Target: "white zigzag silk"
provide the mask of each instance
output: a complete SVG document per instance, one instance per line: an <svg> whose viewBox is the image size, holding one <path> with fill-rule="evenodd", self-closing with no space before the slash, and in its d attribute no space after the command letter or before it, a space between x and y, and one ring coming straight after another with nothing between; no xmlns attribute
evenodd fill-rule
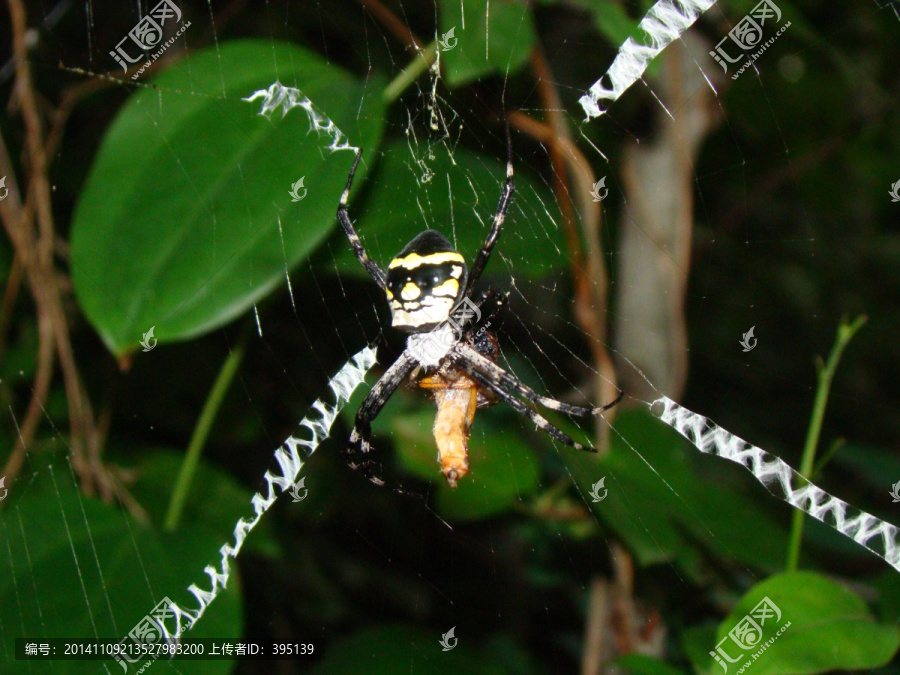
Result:
<svg viewBox="0 0 900 675"><path fill-rule="evenodd" d="M578 100L586 114L586 121L604 114L608 105L615 101L635 82L641 78L649 63L668 45L683 34L697 19L701 14L715 4L716 0L658 0L650 9L638 25L645 38L643 45L629 37L621 47L606 74L594 83L587 93ZM600 101L608 102L604 108L600 108ZM609 81L609 86L603 83Z"/></svg>
<svg viewBox="0 0 900 675"><path fill-rule="evenodd" d="M808 481L781 459L753 445L718 426L707 418L685 408L664 396L651 404L651 411L667 424L675 429L703 453L719 456L744 466L772 494L829 526L863 546L883 559L900 572L900 529L835 497Z"/></svg>
<svg viewBox="0 0 900 675"><path fill-rule="evenodd" d="M203 569L210 579L210 590L203 590L193 583L187 589L197 600L197 608L191 610L183 609L174 603L170 606L175 623L174 627L164 622L162 626L163 636L168 643L174 641L197 622L209 605L226 586L230 572L229 559L235 559L239 553L246 537L276 500L279 494L290 490L297 479L305 461L327 437L335 418L376 361L376 351L367 346L351 358L327 384L335 396L335 403L329 404L320 399L314 402L309 413L300 421L299 426L309 431L309 439L289 436L273 454L278 466L277 474L267 470L263 477L267 485L265 496L258 492L251 500L255 515L250 519L240 518L233 531L234 542L224 544L220 549L221 557L218 570L211 565Z"/></svg>
<svg viewBox="0 0 900 675"><path fill-rule="evenodd" d="M320 136L327 136L332 140L329 149L333 152L343 150L350 150L357 152L358 148L349 144L349 140L333 121L317 109L309 98L304 95L300 90L292 87L286 87L277 81L266 89L258 90L248 97L241 99L250 102L254 102L259 98L263 98L262 107L259 114L268 117L281 106L283 118L292 108L299 107L305 111L308 117L311 130L316 132Z"/></svg>

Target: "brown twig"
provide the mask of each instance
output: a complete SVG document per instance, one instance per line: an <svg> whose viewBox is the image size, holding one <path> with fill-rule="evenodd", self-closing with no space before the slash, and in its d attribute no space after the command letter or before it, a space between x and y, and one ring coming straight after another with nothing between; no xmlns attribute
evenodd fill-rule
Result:
<svg viewBox="0 0 900 675"><path fill-rule="evenodd" d="M645 618L635 599L633 590L634 578L634 568L632 556L620 543L613 541L610 545L610 553L613 570L612 582L598 577L593 580L590 588L581 665L581 675L600 675L607 665L622 655L634 652L649 654L656 654L661 628L654 612Z"/></svg>
<svg viewBox="0 0 900 675"><path fill-rule="evenodd" d="M102 475L97 448L90 447L93 427L92 414L81 384L72 348L53 258L55 237L50 185L47 170L47 151L37 98L34 91L27 51L27 18L22 0L8 0L16 65L16 94L25 128L25 151L27 160L28 190L24 207L14 208L22 203L18 188L15 202L4 205L4 224L25 269L37 309L41 339L38 357L38 370L43 377L36 379L31 402L4 475L14 475L20 468L25 451L34 433L52 375L52 359L49 355L48 339L60 361L69 412L73 466L80 475L83 489L89 494L93 492L94 478ZM6 155L3 162L11 165ZM90 458L85 462L85 450Z"/></svg>
<svg viewBox="0 0 900 675"><path fill-rule="evenodd" d="M560 113L561 102L551 80L551 75L547 61L540 46L536 45L532 52L531 61L540 97L546 113L548 127L553 132L547 135L546 143L551 162L554 193L562 213L563 223L570 255L573 280L577 291L586 288L583 252L577 226L571 194L569 190L566 163L560 140L564 139L571 142L571 137L564 119Z"/></svg>
<svg viewBox="0 0 900 675"><path fill-rule="evenodd" d="M0 217L16 252L16 259L20 262L29 282L37 308L38 340L37 366L32 389L32 396L21 424L16 424L18 432L16 442L1 474L12 481L19 471L24 460L24 454L31 441L39 423L48 394L53 372L55 355L52 323L43 308L45 304L42 298L44 285L40 277L40 271L33 254L34 248L31 211L22 205L20 192L2 134L0 137L0 170L7 178L8 195L0 205Z"/></svg>
<svg viewBox="0 0 900 675"><path fill-rule="evenodd" d="M601 245L602 212L599 203L593 202L590 197L594 176L589 164L573 143L567 122L561 112L564 108L555 85L551 69L541 47L537 45L533 50L531 62L543 106L547 113L547 121L552 132L547 142L553 164L554 188L563 213L572 260L573 284L575 288L574 313L580 326L590 338L594 365L598 375L595 381L595 405L603 405L617 396L615 371L606 346L607 329L606 320L608 278ZM586 257L582 250L573 212L572 195L569 190L566 172L566 158L572 179L575 184L586 245ZM598 424L596 430L596 444L602 453L608 448L609 424ZM614 409L606 418L610 421L615 413Z"/></svg>
<svg viewBox="0 0 900 675"><path fill-rule="evenodd" d="M101 79L91 79L65 89L62 93L59 105L54 112L51 127L45 145L47 157L55 156L61 142L64 130L69 117L74 108L85 96L113 85L116 81Z"/></svg>
<svg viewBox="0 0 900 675"><path fill-rule="evenodd" d="M636 609L634 604L633 587L634 575L633 560L629 552L618 542L612 541L610 545L610 552L614 573L614 598L612 614L612 622L615 629L614 634L615 643L618 654L627 654L635 650L636 638Z"/></svg>
<svg viewBox="0 0 900 675"><path fill-rule="evenodd" d="M388 8L379 0L359 0L360 4L380 23L400 41L406 44L408 49L419 53L424 48L425 44Z"/></svg>
<svg viewBox="0 0 900 675"><path fill-rule="evenodd" d="M575 312L576 320L589 337L594 363L598 373L595 395L600 403L611 400L617 395L615 372L605 344L605 325L603 312L606 306L606 274L599 242L599 214L591 218L589 211L599 211L590 198L594 175L589 163L580 150L572 141L555 135L551 127L517 111L509 114L510 124L548 146L552 138L558 144L572 177L576 195L587 194L587 201L581 196L582 218L587 244L587 264L580 268L577 253L573 256L572 266L575 279ZM597 426L597 447L602 451L607 447L608 425Z"/></svg>
<svg viewBox="0 0 900 675"><path fill-rule="evenodd" d="M2 361L6 343L6 337L13 311L20 292L24 273L24 267L19 257L15 256L12 262L12 266L10 272L3 294L2 302L0 302L0 361Z"/></svg>
<svg viewBox="0 0 900 675"><path fill-rule="evenodd" d="M611 611L609 585L607 581L601 577L597 577L591 582L588 605L581 664L581 675L600 675L604 665L609 659L607 644L607 628Z"/></svg>

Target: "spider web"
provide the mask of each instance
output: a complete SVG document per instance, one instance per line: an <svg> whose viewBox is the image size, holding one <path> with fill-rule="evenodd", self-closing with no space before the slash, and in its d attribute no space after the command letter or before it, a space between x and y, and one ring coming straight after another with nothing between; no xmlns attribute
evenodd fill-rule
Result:
<svg viewBox="0 0 900 675"><path fill-rule="evenodd" d="M423 392L398 390L375 423L375 443L389 484L401 484L422 498L400 497L345 469L338 454L367 386L358 387L327 441L302 471L311 499L291 506L288 494L267 518L303 533L300 545L282 538L261 519L242 561L231 537L233 523L260 513L254 493L275 495L262 475L314 400L324 401L306 419L316 421L338 392L329 382L366 344L379 347L370 386L392 361L404 342L389 326L383 300L337 228L299 261L286 253L293 223L278 219L284 274L247 312L253 316L249 349L257 355L236 379L227 410L217 423L241 437L234 420L255 420L248 443L213 443L192 497L202 546L188 532L162 535L139 520L127 503L114 512L80 493L58 415L45 410L46 447L31 450L1 515L0 572L7 580L0 614L0 658L12 672L120 672L114 661L16 662L12 637L123 637L165 597L186 611L194 636L315 643L327 664L338 670L340 654L333 651L369 624L402 625L414 673L483 650L507 651L508 664L529 651L502 633L516 615L511 598L525 588L535 596L519 633L550 649L541 666L567 671L610 649L581 643L595 604L635 573L634 594L644 599L629 616L646 627L638 651L664 658L665 630L654 630L656 606L687 605L671 615L687 622L718 615L692 594L722 566L716 601L719 619L743 591L780 568L786 548L789 508L774 500L750 476L712 458L696 457L660 424L656 400L684 402L681 418L670 406L662 417L706 451L719 428L698 423L698 410L734 436L719 436L714 455L744 438L797 468L816 383L810 357L826 353L842 313L873 313L862 338L874 354L896 336L857 274L880 262L872 244L873 234L889 249L897 233L876 226L888 206L863 213L817 200L822 163L842 161L877 144L898 122L896 100L847 127L830 109L808 110L804 130L790 88L805 78L825 82L842 95L882 82L875 76L856 84L852 75L867 71L847 57L842 33L830 22L782 7L791 26L732 81L744 61L728 65L726 74L710 53L754 4L666 3L660 14L668 38L648 41L635 26L647 7L627 7L630 24L606 31L576 25L592 17L582 2L562 6L564 21L548 21L541 63L496 54L517 54L508 44L493 43L485 22L447 26L436 7L401 1L390 7L406 26L431 28L419 40L436 43L432 64L415 68L418 55L372 6L266 2L257 15L239 2L226 7L179 5L191 27L170 48L189 68L197 51L207 47L221 59L230 39L251 35L272 44L288 40L316 53L366 84L354 104L363 125L365 99L417 73L386 105L383 140L365 154L349 210L370 256L384 267L416 230L441 229L471 262L488 230L504 178L504 114L512 128L517 193L482 284L509 294L509 306L490 328L500 341L501 365L540 393L576 405L602 405L623 388L621 407L593 424L546 415L576 439L602 448L600 461L549 440L503 405L478 411L470 442L471 473L455 494L445 486L434 461L433 405ZM896 368L884 356L852 357L828 407L830 438L855 438L855 462L843 450L817 480L832 494L896 522L884 504L900 463L870 449L896 441L896 428L885 422L898 400L886 381ZM90 0L30 8L35 76L95 84L123 102L132 89L103 74L116 68L106 53L155 3L126 9ZM299 118L322 157L348 170L359 132L332 122L331 104L308 96L303 82L271 83L264 94L251 86L241 104L274 120ZM112 425L109 447L187 444L148 410L163 390L130 389L123 413L135 421ZM838 571L863 563L870 577L894 572L818 523L807 523L806 547L839 558ZM166 459L137 464L134 502L156 523L161 513L150 501L168 498ZM487 65L466 84L447 32L483 31ZM827 512L822 496L760 458L783 498ZM169 361L161 350L138 355L177 392L186 379L188 350ZM853 526L858 544L871 540L890 564L897 565L896 530ZM156 661L149 668L181 673L233 671L232 660ZM147 75L131 82L137 92L156 87L163 97L202 98L210 90L161 88ZM227 355L241 348L233 324L203 337ZM633 36L635 46L652 45L643 71L612 36ZM677 589L667 599L643 596L655 570ZM860 26L890 16L872 3L855 3ZM286 559L310 576L293 586L271 560ZM63 143L55 158L59 181L80 148ZM285 169L284 190L301 174L276 147L270 154ZM508 581L529 547L541 564ZM277 487L283 493L302 473L292 466ZM834 190L870 190L848 175ZM268 672L266 664L241 663L234 672ZM528 25L523 18L508 32L527 41ZM170 171L191 158L172 147ZM20 426L22 406L9 405L11 428ZM460 641L443 663L440 640ZM302 672L312 660L294 659L285 672ZM556 157L545 134L559 136ZM192 420L202 403L185 404Z"/></svg>

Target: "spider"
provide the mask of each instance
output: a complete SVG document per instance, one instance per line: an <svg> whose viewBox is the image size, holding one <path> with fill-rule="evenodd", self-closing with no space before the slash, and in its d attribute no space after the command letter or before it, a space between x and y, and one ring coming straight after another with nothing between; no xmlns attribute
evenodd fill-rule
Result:
<svg viewBox="0 0 900 675"><path fill-rule="evenodd" d="M409 334L405 350L374 385L357 412L354 427L344 453L349 467L361 471L373 484L384 486L378 462L372 459L371 424L398 387L405 381L434 393L437 410L433 431L442 473L452 488L469 472L468 440L476 409L503 401L559 442L583 451L596 452L593 447L580 445L517 397L523 398L551 410L574 416L598 415L620 402L623 392L613 401L599 408L579 407L541 396L495 363L500 353L496 337L488 331L489 320L479 328L476 324L495 315L507 298L487 289L476 302L472 300L474 287L488 263L507 214L514 189L511 141L507 130L507 157L506 178L488 236L469 271L464 258L440 231L429 229L414 237L389 264L387 273L369 258L348 215L347 200L363 150L358 150L336 213L357 258L386 295L390 307L393 327Z"/></svg>

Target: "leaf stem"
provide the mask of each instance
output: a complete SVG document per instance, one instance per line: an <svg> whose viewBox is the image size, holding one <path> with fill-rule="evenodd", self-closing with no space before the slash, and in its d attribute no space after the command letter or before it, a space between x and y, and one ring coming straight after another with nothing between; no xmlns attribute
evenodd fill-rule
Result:
<svg viewBox="0 0 900 675"><path fill-rule="evenodd" d="M433 64L437 56L437 41L431 43L418 52L409 65L404 68L395 79L388 84L382 95L383 101L389 104L393 102L424 72Z"/></svg>
<svg viewBox="0 0 900 675"><path fill-rule="evenodd" d="M198 468L203 447L204 447L219 409L244 356L249 332L246 330L224 362L204 405L192 435L189 445L173 490L164 525L165 531L173 531L177 529L190 489Z"/></svg>
<svg viewBox="0 0 900 675"><path fill-rule="evenodd" d="M812 475L815 462L815 456L832 381L843 351L855 334L865 323L868 317L862 314L851 323L842 320L837 332L837 337L826 363L822 364L821 357L816 362L818 384L799 473L806 479ZM794 510L786 568L788 572L796 571L799 559L804 525L804 511Z"/></svg>

